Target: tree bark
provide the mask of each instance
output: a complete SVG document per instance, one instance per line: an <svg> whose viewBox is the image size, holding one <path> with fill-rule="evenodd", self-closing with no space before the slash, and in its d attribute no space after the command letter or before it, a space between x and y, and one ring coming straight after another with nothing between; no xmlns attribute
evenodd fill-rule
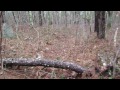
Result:
<svg viewBox="0 0 120 90"><path fill-rule="evenodd" d="M78 73L84 73L82 72L86 71L86 69L81 67L80 65L70 62L63 61L53 60L48 60L44 59L40 60L41 59L37 59L27 58L29 59L23 58L19 58L15 59L11 58L6 58L8 59L3 59L3 60L4 65L8 66L6 65L11 66L39 66L52 67L57 68L68 69L74 71Z"/></svg>
<svg viewBox="0 0 120 90"><path fill-rule="evenodd" d="M105 11L95 11L95 32L97 32L97 37L100 39L104 39L105 37Z"/></svg>

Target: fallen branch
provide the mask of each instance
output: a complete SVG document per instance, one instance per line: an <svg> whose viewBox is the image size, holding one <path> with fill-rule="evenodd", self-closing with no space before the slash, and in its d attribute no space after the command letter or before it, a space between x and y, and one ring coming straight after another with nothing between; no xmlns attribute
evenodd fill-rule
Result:
<svg viewBox="0 0 120 90"><path fill-rule="evenodd" d="M74 71L78 73L84 73L82 72L86 71L86 69L81 67L80 65L73 63L64 61L56 60L51 60L41 59L43 60L38 59L28 58L29 59L23 58L5 58L7 59L3 59L4 66L5 64L7 66L8 65L12 66L10 65L15 66L40 66L51 67L64 69L68 69Z"/></svg>

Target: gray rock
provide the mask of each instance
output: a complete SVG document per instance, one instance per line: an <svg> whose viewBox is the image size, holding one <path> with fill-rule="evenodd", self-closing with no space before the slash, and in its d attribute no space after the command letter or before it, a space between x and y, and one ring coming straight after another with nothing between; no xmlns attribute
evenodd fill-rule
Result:
<svg viewBox="0 0 120 90"><path fill-rule="evenodd" d="M2 26L3 34L3 38L16 38L16 35L14 31L13 30L12 26L9 25L5 23L3 23L3 28Z"/></svg>

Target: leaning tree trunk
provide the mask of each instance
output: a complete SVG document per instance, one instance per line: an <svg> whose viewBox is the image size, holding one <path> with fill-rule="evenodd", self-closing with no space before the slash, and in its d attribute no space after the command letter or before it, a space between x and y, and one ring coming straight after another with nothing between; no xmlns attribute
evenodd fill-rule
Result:
<svg viewBox="0 0 120 90"><path fill-rule="evenodd" d="M97 37L100 39L104 39L105 37L105 11L95 11L95 30L97 33Z"/></svg>

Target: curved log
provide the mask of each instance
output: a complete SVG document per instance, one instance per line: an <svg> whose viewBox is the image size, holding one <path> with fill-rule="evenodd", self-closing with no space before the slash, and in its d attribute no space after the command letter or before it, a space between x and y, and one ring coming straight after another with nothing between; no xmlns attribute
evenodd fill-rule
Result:
<svg viewBox="0 0 120 90"><path fill-rule="evenodd" d="M19 66L40 66L51 67L64 69L68 69L74 71L78 73L84 73L82 72L86 71L86 69L77 64L70 62L63 61L59 60L51 60L43 59L39 59L27 58L29 59L23 58L5 58L7 59L3 59L3 61L4 65L8 65Z"/></svg>

